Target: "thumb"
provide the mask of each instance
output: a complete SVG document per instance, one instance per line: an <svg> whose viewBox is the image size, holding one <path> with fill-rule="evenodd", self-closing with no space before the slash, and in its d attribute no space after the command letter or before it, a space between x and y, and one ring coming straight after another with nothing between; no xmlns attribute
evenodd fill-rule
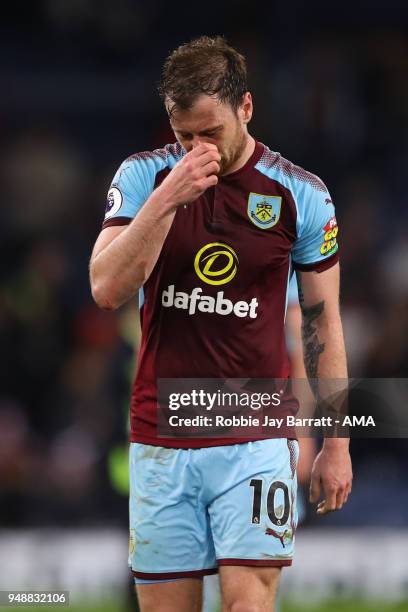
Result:
<svg viewBox="0 0 408 612"><path fill-rule="evenodd" d="M317 475L312 475L310 484L309 495L309 500L311 503L315 503L319 501L321 492L320 479L321 478Z"/></svg>

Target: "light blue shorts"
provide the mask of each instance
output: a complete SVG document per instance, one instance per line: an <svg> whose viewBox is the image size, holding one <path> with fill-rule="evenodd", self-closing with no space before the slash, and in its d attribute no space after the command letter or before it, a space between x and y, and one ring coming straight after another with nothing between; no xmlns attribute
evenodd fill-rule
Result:
<svg viewBox="0 0 408 612"><path fill-rule="evenodd" d="M281 438L232 445L193 449L176 449L132 443L130 449L130 531L129 564L138 582L197 577L217 572L220 565L273 566L277 567L291 565L297 521L297 506L296 502L298 447L297 441Z"/></svg>

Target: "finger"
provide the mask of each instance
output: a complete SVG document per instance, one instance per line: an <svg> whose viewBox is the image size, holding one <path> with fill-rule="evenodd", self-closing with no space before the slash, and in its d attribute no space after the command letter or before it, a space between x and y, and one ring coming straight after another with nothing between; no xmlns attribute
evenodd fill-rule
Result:
<svg viewBox="0 0 408 612"><path fill-rule="evenodd" d="M343 487L333 487L327 490L327 499L323 500L318 506L317 511L318 514L326 514L333 511L342 509L342 508L347 501L349 494L351 490L351 483L349 483Z"/></svg>
<svg viewBox="0 0 408 612"><path fill-rule="evenodd" d="M218 151L218 149L216 145L212 143L202 142L200 142L188 153L192 156L199 156L206 152L211 151Z"/></svg>
<svg viewBox="0 0 408 612"><path fill-rule="evenodd" d="M316 511L318 515L325 515L334 511L334 510L329 507L328 504L327 500L322 500L324 501L320 502L318 506Z"/></svg>
<svg viewBox="0 0 408 612"><path fill-rule="evenodd" d="M326 500L323 500L318 504L316 512L320 515L325 514L329 511L326 508Z"/></svg>
<svg viewBox="0 0 408 612"><path fill-rule="evenodd" d="M315 503L319 500L321 492L320 482L320 478L312 475L310 484L309 495L309 500L311 503Z"/></svg>
<svg viewBox="0 0 408 612"><path fill-rule="evenodd" d="M346 490L345 488L341 488L337 491L336 498L336 510L341 510L345 502Z"/></svg>
<svg viewBox="0 0 408 612"><path fill-rule="evenodd" d="M349 496L351 492L352 487L351 482L347 485L344 499L344 503L346 503L348 500Z"/></svg>
<svg viewBox="0 0 408 612"><path fill-rule="evenodd" d="M325 509L328 511L333 511L336 509L337 499L337 494L338 488L334 486L323 485L325 492Z"/></svg>
<svg viewBox="0 0 408 612"><path fill-rule="evenodd" d="M215 186L218 182L218 176L214 174L212 174L204 179L202 183L202 190L203 192L209 188L210 187Z"/></svg>
<svg viewBox="0 0 408 612"><path fill-rule="evenodd" d="M204 166L212 161L219 162L221 161L221 155L217 152L219 151L206 151L198 157L195 163L199 164L200 166Z"/></svg>
<svg viewBox="0 0 408 612"><path fill-rule="evenodd" d="M211 162L207 164L203 167L201 168L201 172L203 172L205 176L208 176L214 174L218 174L220 171L220 165L219 163L215 161L211 161Z"/></svg>

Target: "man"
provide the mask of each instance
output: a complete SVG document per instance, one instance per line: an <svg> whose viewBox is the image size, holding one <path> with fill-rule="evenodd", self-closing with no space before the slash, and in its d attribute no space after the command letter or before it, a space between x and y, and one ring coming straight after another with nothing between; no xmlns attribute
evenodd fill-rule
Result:
<svg viewBox="0 0 408 612"><path fill-rule="evenodd" d="M94 247L90 267L92 294L100 307L114 310L139 292L142 338L131 408L130 492L131 562L142 612L193 612L201 609L202 576L219 570L224 612L271 612L282 567L291 564L296 516L295 506L297 447L291 428L275 430L270 439L192 438L158 438L156 423L157 378L287 378L289 371L284 335L286 293L292 265L297 271L301 300L306 371L311 378L346 378L346 361L338 303L339 273L334 208L325 185L315 176L294 165L260 143L247 132L254 105L247 87L245 59L221 38L202 37L176 49L166 61L160 89L177 143L156 151L133 155L120 166L110 188L103 228ZM326 498L317 505L320 515L341 508L350 493L352 475L347 439L326 439L315 461L311 481L311 502L319 502L322 487ZM286 495L279 512L275 506L277 486Z"/></svg>

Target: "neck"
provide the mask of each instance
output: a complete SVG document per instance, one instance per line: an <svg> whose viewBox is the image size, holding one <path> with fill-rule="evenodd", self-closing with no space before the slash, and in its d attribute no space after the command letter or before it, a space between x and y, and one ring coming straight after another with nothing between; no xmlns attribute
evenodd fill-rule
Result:
<svg viewBox="0 0 408 612"><path fill-rule="evenodd" d="M227 171L223 173L223 177L239 170L243 167L252 155L254 151L255 147L255 140L250 134L246 133L246 139L243 147L241 152L237 158L233 163L228 169Z"/></svg>

